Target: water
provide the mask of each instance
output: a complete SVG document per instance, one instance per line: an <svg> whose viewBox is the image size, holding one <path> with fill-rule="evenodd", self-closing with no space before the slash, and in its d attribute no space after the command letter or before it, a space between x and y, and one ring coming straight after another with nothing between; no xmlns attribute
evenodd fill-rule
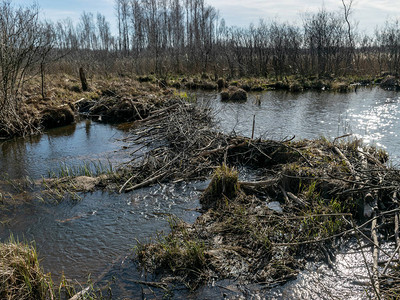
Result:
<svg viewBox="0 0 400 300"><path fill-rule="evenodd" d="M59 205L29 204L17 206L9 211L5 217L11 221L0 227L0 236L2 241L8 238L11 233L23 240L35 240L45 270L52 272L56 279L63 273L70 277L84 283L90 273L95 280L108 267L123 256L128 254L136 244L136 239L143 241L149 240L157 230L169 232L168 215L173 213L188 222L193 222L199 214L191 210L198 205L198 200L199 189L203 189L204 185L200 183L193 183L189 185L163 185L139 190L128 194L120 195L99 191L85 195L82 201L75 203L65 201Z"/></svg>
<svg viewBox="0 0 400 300"><path fill-rule="evenodd" d="M157 185L122 195L100 191L84 194L79 202L65 201L57 205L31 201L0 208L0 240L5 241L11 234L27 241L35 241L45 270L52 273L56 280L63 274L84 283L90 273L93 280L117 277L115 297L141 298L142 289L131 278L143 279L133 263L127 257L138 240L147 241L159 230L169 231L168 218L171 213L188 222L193 222L199 214L194 209L199 206L198 198L201 192L207 186L207 182L186 183ZM251 136L252 118L256 116L255 137L280 138L293 137L310 139L324 136L331 138L350 132L367 142L386 149L395 163L399 163L400 151L398 134L400 130L400 97L398 93L372 88L359 89L357 93L341 94L310 92L295 94L283 92L269 92L251 95L246 103L223 103L215 93L198 93L199 102L209 102L219 119L222 131ZM28 176L34 179L39 179L51 170L57 170L61 163L76 165L86 161L111 161L115 166L130 159L132 148L126 149L123 139L127 133L112 126L85 121L74 125L53 130L41 136L4 142L0 144L0 167L4 177L17 179ZM213 286L206 286L191 294L184 290L174 295L178 299L201 299L230 297L253 294L279 299L296 295L305 298L318 298L318 295L305 294L304 289L322 282L335 296L357 291L354 299L363 299L364 286L348 281L355 273L346 273L349 268L358 274L366 273L361 264L351 264L360 258L354 258L345 248L342 256L338 256L335 273L325 265L313 266L300 274L297 280L284 286L267 291L256 285L242 286L233 281L222 281ZM29 193L22 193L20 197L30 199ZM260 96L260 106L255 103ZM337 285L344 286L338 291Z"/></svg>
<svg viewBox="0 0 400 300"><path fill-rule="evenodd" d="M121 149L124 143L119 140L125 137L127 133L119 130L113 126L95 123L88 120L79 123L64 127L53 129L42 135L35 136L24 139L20 138L0 143L0 168L3 174L7 173L9 178L14 179L20 178L28 176L34 179L48 176L49 171L59 169L61 164L72 166L92 161L95 162L99 160L105 163L109 161L112 163L123 161L129 158L129 153Z"/></svg>
<svg viewBox="0 0 400 300"><path fill-rule="evenodd" d="M294 136L298 139L315 139L323 136L332 139L347 133L351 133L358 138L362 138L365 143L383 148L388 151L395 163L400 163L400 120L400 95L394 91L386 91L376 87L372 88L358 88L357 92L349 93L334 93L311 91L300 93L291 93L283 91L272 91L249 94L249 100L243 103L227 102L221 102L219 94L211 93L198 93L198 99L200 103L209 103L216 113L223 131L227 133L233 132L250 137L252 133L253 116L255 116L255 128L254 137L278 139L290 138ZM257 104L257 99L261 101Z"/></svg>
<svg viewBox="0 0 400 300"><path fill-rule="evenodd" d="M82 202L65 201L57 205L41 203L35 199L34 194L26 193L19 194L19 198L32 199L33 201L19 203L2 208L0 215L0 240L5 241L12 234L21 240L35 241L45 271L53 273L55 280L59 279L62 273L81 282L85 282L90 274L94 280L108 267L123 256L130 252L136 244L136 239L144 241L153 236L157 230L169 231L168 219L170 214L174 214L186 221L193 222L199 214L191 210L198 205L198 196L201 190L205 188L205 183L194 182L190 184L162 185L143 189L122 195L100 191L82 194ZM135 148L124 149L125 143L121 140L128 134L112 126L86 121L77 124L52 130L41 136L4 142L1 146L1 156L0 165L7 178L16 179L28 176L34 180L48 176L49 170L57 171L62 163L72 166L81 164L88 161L101 161L118 165L130 159L129 152ZM7 188L3 181L0 190Z"/></svg>

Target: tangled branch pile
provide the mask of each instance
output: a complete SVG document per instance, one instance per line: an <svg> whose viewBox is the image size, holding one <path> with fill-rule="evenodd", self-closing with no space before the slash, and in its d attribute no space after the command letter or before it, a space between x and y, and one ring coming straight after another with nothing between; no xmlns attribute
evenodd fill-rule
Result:
<svg viewBox="0 0 400 300"><path fill-rule="evenodd" d="M131 140L152 148L140 157L140 163L131 162L131 175L121 189L126 191L164 180L180 181L203 177L215 170L212 181L200 200L204 212L192 226L174 219L171 227L172 231L167 237L159 237L154 244L140 245L137 252L139 261L148 270L170 275L194 286L202 282L224 278L238 278L247 282L259 282L271 285L286 281L296 275L308 259L324 260L329 263L333 260L334 246L338 242L357 236L372 247L374 261L371 274L372 290L378 295L389 290L381 288L383 277L393 273L397 268L392 257L383 271L378 265L379 261L380 244L390 240L397 234L399 209L397 195L400 184L400 175L398 171L384 165L388 158L384 151L362 145L360 141L338 143L322 139L310 141L289 141L253 140L243 137L223 135L210 129L211 119L206 111L179 101L154 113L142 122L143 126L135 130ZM226 166L246 166L256 170L260 177L255 182L240 182L237 178L237 172ZM400 245L398 236L395 241Z"/></svg>
<svg viewBox="0 0 400 300"><path fill-rule="evenodd" d="M220 165L225 162L245 166L266 167L272 164L274 159L290 159L290 154L283 142L254 140L234 135L226 135L213 130L214 124L210 109L197 106L180 99L173 99L164 103L162 108L150 112L148 117L137 122L137 126L133 129L130 137L124 140L134 146L141 145L130 154L134 157L124 169L125 174L123 176L126 180L119 191L128 191L149 185L156 182L167 181L176 181L200 179L205 179ZM273 158L265 153L273 153Z"/></svg>
<svg viewBox="0 0 400 300"><path fill-rule="evenodd" d="M158 109L168 103L168 99L172 92L167 89L163 90L158 85L150 83L140 83L133 79L125 79L120 81L104 82L100 82L97 90L95 99L82 98L74 103L81 115L105 122L113 123L130 122L144 119L153 111Z"/></svg>

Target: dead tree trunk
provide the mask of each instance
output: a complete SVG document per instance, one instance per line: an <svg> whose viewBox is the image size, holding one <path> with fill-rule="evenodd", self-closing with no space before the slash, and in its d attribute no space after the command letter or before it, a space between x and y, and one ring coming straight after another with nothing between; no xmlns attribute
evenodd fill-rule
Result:
<svg viewBox="0 0 400 300"><path fill-rule="evenodd" d="M79 69L79 74L81 82L83 92L84 91L88 91L89 88L88 85L86 78L86 76L83 68L81 66Z"/></svg>

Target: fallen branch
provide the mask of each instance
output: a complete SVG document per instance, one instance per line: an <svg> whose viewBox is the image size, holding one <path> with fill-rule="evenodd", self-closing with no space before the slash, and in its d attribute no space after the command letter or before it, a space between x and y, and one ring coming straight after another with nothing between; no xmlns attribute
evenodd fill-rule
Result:
<svg viewBox="0 0 400 300"><path fill-rule="evenodd" d="M251 188L264 187L264 188L273 186L274 185L279 182L279 178L275 178L271 179L262 181L246 182L240 181L238 182L240 187L244 187L245 188L249 187Z"/></svg>
<svg viewBox="0 0 400 300"><path fill-rule="evenodd" d="M166 283L158 282L152 282L136 280L132 280L132 282L139 284L148 286L163 289L164 291L168 291L168 285Z"/></svg>
<svg viewBox="0 0 400 300"><path fill-rule="evenodd" d="M145 180L140 183L133 186L125 189L125 192L127 192L144 187L151 184L160 179L164 177L167 173L167 171L165 171L158 175Z"/></svg>
<svg viewBox="0 0 400 300"><path fill-rule="evenodd" d="M305 207L306 205L306 203L302 200L296 196L292 193L290 192L286 192L287 196L301 206Z"/></svg>
<svg viewBox="0 0 400 300"><path fill-rule="evenodd" d="M376 295L380 300L380 294L379 275L378 270L379 250L379 242L377 236L377 220L375 217L371 225L371 233L373 240L374 243L373 248L373 267L372 271L373 279L374 290L376 291ZM377 207L376 202L374 208L373 216L376 217L376 211Z"/></svg>
<svg viewBox="0 0 400 300"><path fill-rule="evenodd" d="M355 172L354 168L353 166L348 159L337 146L333 146L334 151L340 156L345 163L349 169L352 175L353 174L354 176Z"/></svg>

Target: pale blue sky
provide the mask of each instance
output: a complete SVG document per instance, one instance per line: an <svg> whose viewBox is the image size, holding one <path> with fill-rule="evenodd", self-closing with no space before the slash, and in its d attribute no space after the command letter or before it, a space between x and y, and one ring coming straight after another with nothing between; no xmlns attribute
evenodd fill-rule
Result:
<svg viewBox="0 0 400 300"><path fill-rule="evenodd" d="M301 25L301 15L307 12L313 12L317 11L324 6L329 11L336 11L342 9L342 0L224 0L209 0L205 1L220 11L221 17L225 18L227 25L248 26L251 22L257 23L260 18L268 20L273 20L295 22ZM115 23L114 0L36 0L40 7L45 17L52 20L63 19L69 17L74 20L78 19L82 11L97 13L101 12L113 26L113 31L115 31ZM400 0L354 0L352 19L359 22L359 29L372 33L376 26L382 25L387 18L400 18ZM16 4L29 4L34 1L29 0L12 0Z"/></svg>

